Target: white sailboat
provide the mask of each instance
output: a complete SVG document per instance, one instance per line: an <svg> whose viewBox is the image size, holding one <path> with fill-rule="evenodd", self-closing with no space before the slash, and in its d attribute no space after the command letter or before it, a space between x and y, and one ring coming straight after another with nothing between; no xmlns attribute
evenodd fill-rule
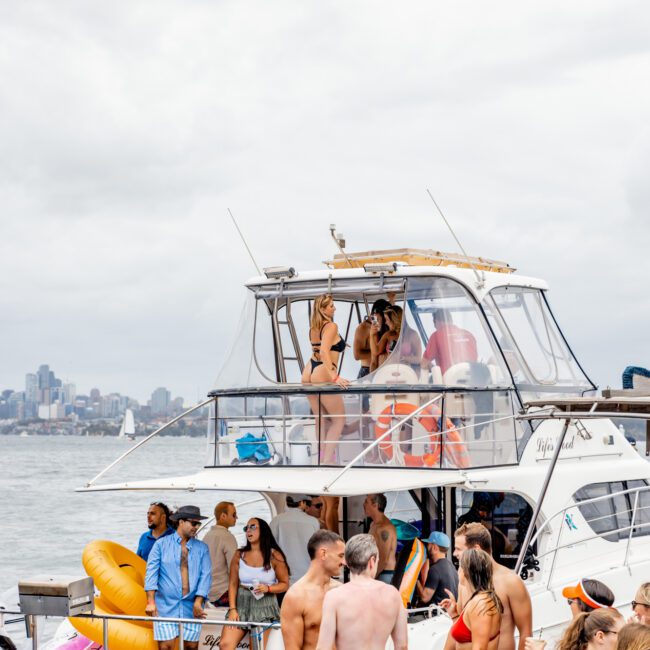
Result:
<svg viewBox="0 0 650 650"><path fill-rule="evenodd" d="M120 438L127 438L130 440L135 440L135 429L134 418L133 413L131 409L126 409L125 413L118 436Z"/></svg>

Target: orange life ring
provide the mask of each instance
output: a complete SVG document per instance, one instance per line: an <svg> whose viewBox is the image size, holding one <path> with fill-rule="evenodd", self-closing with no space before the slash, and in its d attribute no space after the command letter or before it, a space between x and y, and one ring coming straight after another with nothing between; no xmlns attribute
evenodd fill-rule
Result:
<svg viewBox="0 0 650 650"><path fill-rule="evenodd" d="M428 407L423 409L418 417L420 423L429 433L431 451L422 455L404 454L404 462L407 467L435 467L439 462L444 442L439 434L440 430L440 410L434 407ZM453 465L460 468L470 467L470 459L461 437L450 418L446 418L445 425L445 439L454 444L444 447L443 457ZM390 428L393 416L407 416L417 410L418 406L408 403L395 403L384 408L379 417L375 426L375 432L376 438L380 438ZM393 445L391 441L381 441L378 446L389 460L393 458Z"/></svg>

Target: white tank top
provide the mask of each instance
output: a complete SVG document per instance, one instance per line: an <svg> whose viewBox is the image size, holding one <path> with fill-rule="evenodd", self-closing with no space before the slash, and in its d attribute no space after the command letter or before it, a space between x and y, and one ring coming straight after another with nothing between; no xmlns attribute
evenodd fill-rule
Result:
<svg viewBox="0 0 650 650"><path fill-rule="evenodd" d="M271 585L276 584L277 580L275 572L272 567L268 570L264 569L264 567L254 567L250 566L244 562L243 558L240 557L239 564L239 578L241 586L251 586L256 583L260 584Z"/></svg>

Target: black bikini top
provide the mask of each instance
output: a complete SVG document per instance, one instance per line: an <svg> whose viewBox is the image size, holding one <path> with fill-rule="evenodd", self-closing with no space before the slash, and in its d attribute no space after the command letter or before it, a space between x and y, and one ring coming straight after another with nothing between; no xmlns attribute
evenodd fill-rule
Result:
<svg viewBox="0 0 650 650"><path fill-rule="evenodd" d="M342 353L346 346L346 342L341 336L338 341L333 345L332 345L330 349L335 352ZM322 333L328 322L321 328L320 335L321 340L315 342L311 342L314 354L317 355L320 353L320 349L322 338Z"/></svg>

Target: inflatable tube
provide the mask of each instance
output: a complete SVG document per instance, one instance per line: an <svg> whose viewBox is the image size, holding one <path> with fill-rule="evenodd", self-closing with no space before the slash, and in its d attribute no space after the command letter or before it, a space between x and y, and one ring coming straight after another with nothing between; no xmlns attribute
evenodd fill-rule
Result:
<svg viewBox="0 0 650 650"><path fill-rule="evenodd" d="M101 595L95 599L95 614L124 614L144 616L147 599L144 589L146 562L130 550L114 542L103 540L97 540L87 544L82 556L82 563L88 575L92 577ZM153 638L153 625L148 622L115 620L109 622L109 647L114 650L159 650ZM103 625L101 619L70 618L70 623L82 634L96 643L103 643Z"/></svg>

